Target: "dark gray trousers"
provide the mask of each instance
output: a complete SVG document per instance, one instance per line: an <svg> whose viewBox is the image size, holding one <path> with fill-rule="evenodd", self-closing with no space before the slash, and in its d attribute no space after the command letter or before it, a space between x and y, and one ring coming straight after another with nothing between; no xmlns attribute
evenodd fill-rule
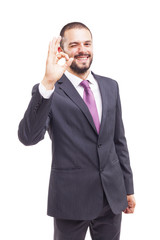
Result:
<svg viewBox="0 0 160 240"><path fill-rule="evenodd" d="M85 238L88 227L89 227L90 233L92 240L119 240L120 238L120 234L121 222L122 214L115 215L111 210L108 204L103 208L103 209L97 218L96 218L92 220L72 220L60 219L54 218L54 240L84 240Z"/></svg>

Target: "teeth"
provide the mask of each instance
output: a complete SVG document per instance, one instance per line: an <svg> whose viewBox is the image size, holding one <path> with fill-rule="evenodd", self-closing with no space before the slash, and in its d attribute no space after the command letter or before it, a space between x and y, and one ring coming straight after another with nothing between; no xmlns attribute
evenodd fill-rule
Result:
<svg viewBox="0 0 160 240"><path fill-rule="evenodd" d="M78 59L88 59L88 56L77 56Z"/></svg>
<svg viewBox="0 0 160 240"><path fill-rule="evenodd" d="M81 57L77 59L83 59L83 60L88 58L85 57Z"/></svg>

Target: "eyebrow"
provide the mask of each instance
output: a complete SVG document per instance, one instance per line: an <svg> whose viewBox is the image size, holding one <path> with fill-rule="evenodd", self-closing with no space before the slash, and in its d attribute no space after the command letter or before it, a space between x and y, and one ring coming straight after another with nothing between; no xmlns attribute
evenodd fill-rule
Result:
<svg viewBox="0 0 160 240"><path fill-rule="evenodd" d="M71 42L70 41L69 46L73 44L79 44L81 42L76 41L78 42L74 41L76 42ZM84 43L92 43L92 41L90 40L86 40L88 41L84 41Z"/></svg>

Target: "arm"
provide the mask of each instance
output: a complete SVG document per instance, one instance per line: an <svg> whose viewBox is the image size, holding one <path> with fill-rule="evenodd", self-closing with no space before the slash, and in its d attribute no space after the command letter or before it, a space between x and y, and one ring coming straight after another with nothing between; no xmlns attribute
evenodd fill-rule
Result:
<svg viewBox="0 0 160 240"><path fill-rule="evenodd" d="M58 54L58 50L60 43L61 37L55 38L50 42L48 51L48 55L46 63L46 68L45 75L41 83L42 84L41 88L36 85L33 89L32 94L32 98L26 111L23 118L19 124L18 135L19 139L23 144L28 145L32 145L37 143L44 138L45 133L49 123L49 114L51 107L52 97L43 98L42 95L47 95L43 88L44 85L45 90L50 92L51 94L55 87L55 83L59 80L67 68L72 62L74 58L69 58L67 54L60 52ZM66 61L64 65L59 65L58 62L61 58L65 58Z"/></svg>
<svg viewBox="0 0 160 240"><path fill-rule="evenodd" d="M133 179L132 170L131 170L129 154L126 140L125 135L124 127L122 117L121 103L119 93L118 83L117 85L117 97L116 114L115 133L114 139L116 151L120 162L121 168L123 173L126 190L127 194L128 206L126 210L123 212L128 213L132 213L134 212L135 204L135 200L133 195L134 193Z"/></svg>
<svg viewBox="0 0 160 240"><path fill-rule="evenodd" d="M19 125L18 134L19 139L23 144L27 146L36 144L37 143L44 138L44 136L49 124L49 115L52 98L52 97L48 99L44 99L39 92L38 85L38 84L33 87L31 100L22 120L21 121Z"/></svg>

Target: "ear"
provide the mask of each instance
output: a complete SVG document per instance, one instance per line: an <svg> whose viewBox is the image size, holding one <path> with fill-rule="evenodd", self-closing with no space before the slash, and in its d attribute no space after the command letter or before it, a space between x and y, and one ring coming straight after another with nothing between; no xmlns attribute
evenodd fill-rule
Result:
<svg viewBox="0 0 160 240"><path fill-rule="evenodd" d="M63 52L62 48L60 47L58 47L58 52L60 52L58 53Z"/></svg>

